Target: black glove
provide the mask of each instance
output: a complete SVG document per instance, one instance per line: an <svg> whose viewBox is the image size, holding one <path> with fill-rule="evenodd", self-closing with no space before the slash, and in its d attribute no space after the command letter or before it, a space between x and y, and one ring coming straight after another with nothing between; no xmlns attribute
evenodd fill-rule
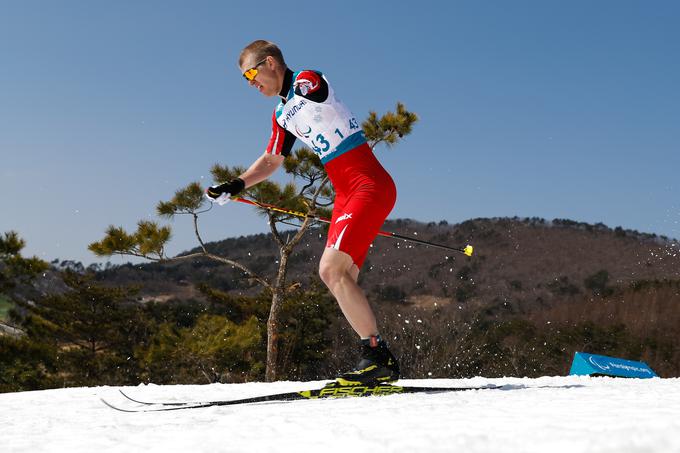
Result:
<svg viewBox="0 0 680 453"><path fill-rule="evenodd" d="M210 198L214 200L218 198L223 194L228 194L231 196L236 195L242 191L245 187L245 183L241 178L237 178L227 182L217 185L210 186L206 191L206 195Z"/></svg>

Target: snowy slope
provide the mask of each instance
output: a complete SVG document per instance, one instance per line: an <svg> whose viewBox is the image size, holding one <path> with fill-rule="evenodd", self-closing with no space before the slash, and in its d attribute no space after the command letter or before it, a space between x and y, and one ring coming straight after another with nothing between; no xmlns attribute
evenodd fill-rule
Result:
<svg viewBox="0 0 680 453"><path fill-rule="evenodd" d="M158 413L123 414L101 404L100 396L120 405L136 406L123 398L114 387L65 389L0 395L0 452L58 451L63 452L289 452L541 452L680 452L680 379L625 380L621 379L577 377L545 377L538 379L525 378L401 381L401 384L443 386L510 385L504 390L487 390L428 395L397 395L382 397L305 401L225 407ZM228 399L318 387L323 383L280 382L197 386L161 386L149 385L127 388L128 393L141 399L178 400Z"/></svg>

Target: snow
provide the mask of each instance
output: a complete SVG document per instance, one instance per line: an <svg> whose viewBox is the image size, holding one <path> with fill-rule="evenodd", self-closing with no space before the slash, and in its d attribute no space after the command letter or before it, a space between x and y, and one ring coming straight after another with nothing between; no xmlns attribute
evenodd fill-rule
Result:
<svg viewBox="0 0 680 453"><path fill-rule="evenodd" d="M473 452L664 452L680 452L680 378L635 380L570 376L564 377L440 380L401 380L402 385L461 386L505 385L503 389L430 394L416 394L334 400L320 400L217 407L156 413L123 413L105 407L100 398L124 407L138 407L118 394L118 387L77 388L0 394L0 451L5 452L215 452ZM324 382L278 382L272 383L222 384L199 386L168 386L146 385L123 388L129 394L140 399L169 401L227 399L320 387Z"/></svg>

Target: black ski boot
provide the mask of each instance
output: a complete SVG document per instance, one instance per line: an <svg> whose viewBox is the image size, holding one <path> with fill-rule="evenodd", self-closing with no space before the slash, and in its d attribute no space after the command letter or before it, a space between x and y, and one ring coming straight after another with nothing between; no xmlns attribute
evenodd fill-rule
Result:
<svg viewBox="0 0 680 453"><path fill-rule="evenodd" d="M357 365L354 370L343 374L336 378L337 383L344 386L353 385L366 385L386 383L396 381L400 377L399 366L397 360L389 350L386 343L378 336L371 336L369 339L361 340L362 348L361 360Z"/></svg>

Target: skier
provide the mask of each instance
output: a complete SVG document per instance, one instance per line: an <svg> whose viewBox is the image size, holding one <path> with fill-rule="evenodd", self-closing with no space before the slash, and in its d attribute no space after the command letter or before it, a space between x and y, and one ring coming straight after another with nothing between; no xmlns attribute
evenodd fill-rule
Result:
<svg viewBox="0 0 680 453"><path fill-rule="evenodd" d="M396 198L396 189L392 179L375 157L367 142L356 118L336 96L326 77L320 71L308 70L294 72L287 67L280 49L271 41L257 40L245 47L240 54L239 67L249 84L267 97L279 96L280 100L272 115L272 134L265 152L238 178L207 188L206 195L214 201L226 195L232 196L268 178L282 165L284 158L290 154L294 142L298 138L311 148L320 158L336 192L332 217L325 249L320 260L319 275L335 298L349 323L361 339L361 359L354 369L337 377L337 381L343 386L396 381L399 377L399 364L379 334L374 314L363 291L357 284L358 275L371 244L394 205Z"/></svg>

